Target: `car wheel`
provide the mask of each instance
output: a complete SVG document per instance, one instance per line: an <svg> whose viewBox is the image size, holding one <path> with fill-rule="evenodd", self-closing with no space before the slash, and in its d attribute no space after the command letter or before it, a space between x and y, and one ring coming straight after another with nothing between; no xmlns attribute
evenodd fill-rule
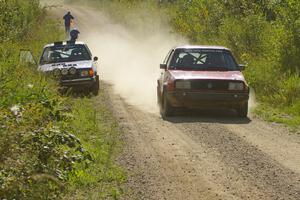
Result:
<svg viewBox="0 0 300 200"><path fill-rule="evenodd" d="M248 102L241 105L241 106L237 108L237 112L239 117L243 117L243 118L247 117L248 113Z"/></svg>
<svg viewBox="0 0 300 200"><path fill-rule="evenodd" d="M160 111L163 118L172 116L174 112L174 109L169 102L165 93L164 92L162 99L161 105L160 108L161 108Z"/></svg>
<svg viewBox="0 0 300 200"><path fill-rule="evenodd" d="M99 88L100 80L99 82L99 77L97 74L96 79L96 81L91 88L91 91L93 95L97 96L99 92Z"/></svg>

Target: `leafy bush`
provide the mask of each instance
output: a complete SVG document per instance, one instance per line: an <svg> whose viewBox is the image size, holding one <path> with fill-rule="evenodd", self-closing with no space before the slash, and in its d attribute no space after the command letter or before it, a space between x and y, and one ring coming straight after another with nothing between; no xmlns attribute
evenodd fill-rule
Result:
<svg viewBox="0 0 300 200"><path fill-rule="evenodd" d="M57 40L61 37L60 31L56 23L45 19L41 14L44 12L39 6L39 1L35 0L20 1L16 0L1 0L0 9L0 118L0 199L56 199L60 197L65 190L68 179L75 169L75 163L84 163L89 164L92 158L89 153L85 151L80 141L71 131L72 129L67 125L73 105L73 101L66 97L62 97L58 95L56 85L57 84L38 73L35 66L19 64L19 50L22 48L30 48L36 53L41 50L42 46L47 43Z"/></svg>
<svg viewBox="0 0 300 200"><path fill-rule="evenodd" d="M0 25L1 23L0 32L0 42L6 41L14 39L24 39L32 26L36 22L36 18L40 15L42 11L39 6L39 0L28 0L24 1L16 0L0 0Z"/></svg>
<svg viewBox="0 0 300 200"><path fill-rule="evenodd" d="M71 133L67 129L65 124L71 116L69 114L73 105L67 98L61 97L57 94L55 84L48 84L52 82L36 72L28 66L15 66L2 73L1 79L4 83L2 87L0 99L1 104L0 117L0 134L1 132L0 147L1 156L0 163L0 196L9 199L46 199L57 198L63 188L62 183L68 180L70 174L73 170L76 163L84 162L89 163L91 159L90 155L85 151L79 140Z"/></svg>
<svg viewBox="0 0 300 200"><path fill-rule="evenodd" d="M59 40L64 37L63 30L59 29L57 22L45 18L46 10L39 7L38 0L0 0L0 124L0 199L64 199L70 197L70 199L86 198L86 193L94 190L93 194L96 199L110 197L117 198L120 194L119 185L124 178L123 172L114 164L112 155L115 150L118 131L112 117L107 115L104 104L98 115L104 120L98 119L92 102L85 98L75 98L58 95L56 82L39 73L34 66L19 63L19 49L30 49L35 55L39 55L43 46L48 43ZM84 195L79 197L76 193Z"/></svg>
<svg viewBox="0 0 300 200"><path fill-rule="evenodd" d="M189 38L196 43L206 43L223 45L231 48L240 62L247 63L246 78L249 80L250 86L254 88L260 101L281 109L285 107L291 107L300 100L298 93L299 87L299 71L300 67L299 63L300 40L299 29L300 14L299 10L300 6L300 2L291 0L283 1L249 1L243 0L233 1L206 1L200 0L184 1L176 0L170 5L177 7L176 13L171 21L175 29ZM194 27L198 27L196 31ZM171 6L167 3L166 6Z"/></svg>

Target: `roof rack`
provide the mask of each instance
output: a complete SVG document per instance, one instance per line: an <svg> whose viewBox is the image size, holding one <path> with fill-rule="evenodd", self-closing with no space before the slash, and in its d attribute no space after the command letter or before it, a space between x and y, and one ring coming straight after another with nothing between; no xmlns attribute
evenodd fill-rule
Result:
<svg viewBox="0 0 300 200"><path fill-rule="evenodd" d="M70 44L75 44L77 42L73 40L70 40L68 41L67 42L68 46Z"/></svg>
<svg viewBox="0 0 300 200"><path fill-rule="evenodd" d="M58 46L63 45L63 42L61 41L57 41L59 42L54 42L54 46Z"/></svg>

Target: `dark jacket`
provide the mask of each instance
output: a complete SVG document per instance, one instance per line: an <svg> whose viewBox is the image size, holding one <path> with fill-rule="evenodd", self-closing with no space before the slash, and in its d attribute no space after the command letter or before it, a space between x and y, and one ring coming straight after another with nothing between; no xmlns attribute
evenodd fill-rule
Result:
<svg viewBox="0 0 300 200"><path fill-rule="evenodd" d="M67 14L62 18L65 20L65 26L70 26L71 24L71 20L75 18L69 13Z"/></svg>

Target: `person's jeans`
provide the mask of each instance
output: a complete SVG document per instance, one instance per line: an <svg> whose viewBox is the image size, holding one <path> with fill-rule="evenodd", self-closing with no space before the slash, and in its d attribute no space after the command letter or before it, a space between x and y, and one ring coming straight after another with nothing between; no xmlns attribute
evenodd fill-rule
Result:
<svg viewBox="0 0 300 200"><path fill-rule="evenodd" d="M65 28L67 39L71 38L70 37L70 26L65 26Z"/></svg>

